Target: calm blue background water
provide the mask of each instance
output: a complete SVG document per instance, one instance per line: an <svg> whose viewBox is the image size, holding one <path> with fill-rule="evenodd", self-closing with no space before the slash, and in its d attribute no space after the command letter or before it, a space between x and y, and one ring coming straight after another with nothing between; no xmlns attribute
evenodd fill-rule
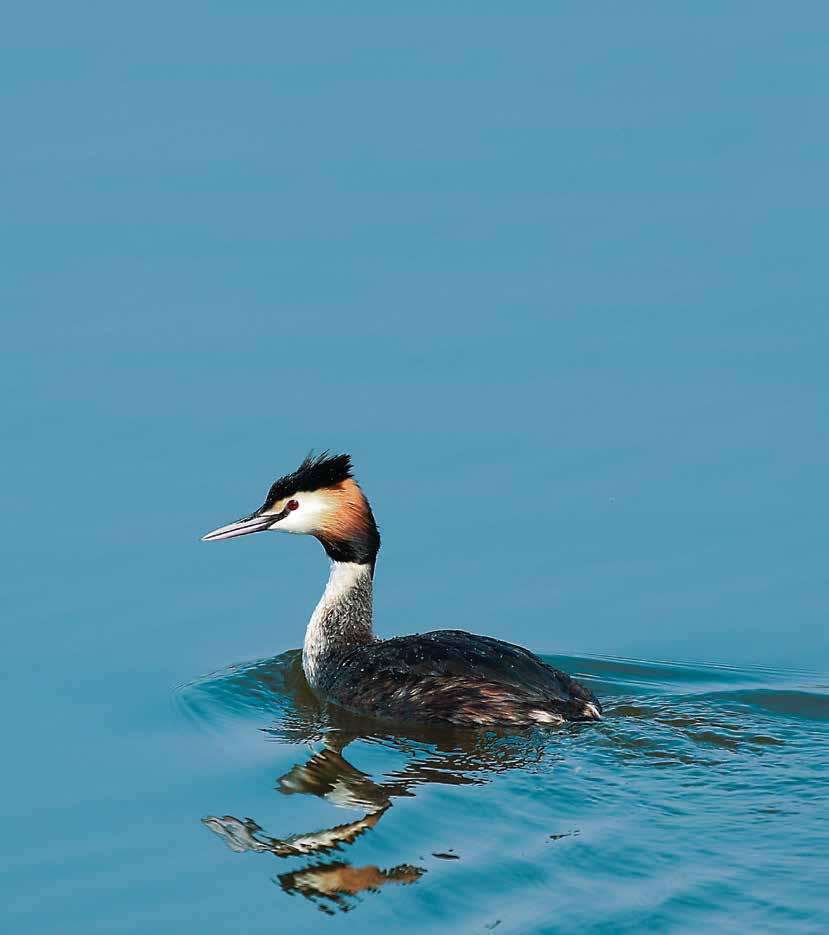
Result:
<svg viewBox="0 0 829 935"><path fill-rule="evenodd" d="M314 446L351 451L384 533L375 600L380 633L460 625L573 659L622 719L550 753L570 764L554 795L521 756L506 774L473 761L477 785L420 785L410 814L399 803L353 846L368 849L358 863L387 868L455 847L462 860L437 860L415 885L385 887L336 919L344 928L427 930L447 918L460 930L541 931L558 924L733 930L820 930L813 804L826 789L818 760L829 649L827 638L827 95L823 4L697 4L686 12L654 4L505 7L487 3L398 5L150 4L32 4L14 11L0 40L3 127L2 432L3 679L5 907L13 932L265 932L280 924L328 924L313 903L268 884L270 854L238 857L213 840L198 819L241 812L277 835L352 819L313 796L278 797L273 783L307 751L259 728L286 716L222 677L203 706L173 688L238 660L263 659L296 646L326 573L316 542L264 536L208 547L197 536L258 506L268 485ZM653 709L663 717L726 723L740 749L720 745L708 794L690 796L683 820L669 821L674 786L649 756L623 792L623 735L670 758L674 778L703 783L706 766L685 764L686 728L634 713ZM646 664L640 678L600 656L731 666L701 709L685 684ZM376 779L401 769L395 743L359 739L344 755ZM732 695L756 677L761 692L800 692L788 703L748 709ZM760 834L731 794L746 797L789 812ZM574 831L567 859L545 863L546 834ZM735 894L769 887L769 907L739 901ZM634 796L663 809L661 823L630 807ZM484 842L498 842L509 861L484 861ZM600 879L606 915L590 916ZM690 843L707 829L710 853ZM491 823L462 825L489 808Z"/></svg>

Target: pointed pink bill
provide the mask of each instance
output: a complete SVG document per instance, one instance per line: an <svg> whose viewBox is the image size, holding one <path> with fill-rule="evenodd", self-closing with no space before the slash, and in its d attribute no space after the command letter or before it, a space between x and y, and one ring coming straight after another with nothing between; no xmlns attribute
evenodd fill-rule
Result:
<svg viewBox="0 0 829 935"><path fill-rule="evenodd" d="M250 516L214 530L203 536L201 541L215 541L232 538L267 530L276 522L279 517L272 514L264 514Z"/></svg>

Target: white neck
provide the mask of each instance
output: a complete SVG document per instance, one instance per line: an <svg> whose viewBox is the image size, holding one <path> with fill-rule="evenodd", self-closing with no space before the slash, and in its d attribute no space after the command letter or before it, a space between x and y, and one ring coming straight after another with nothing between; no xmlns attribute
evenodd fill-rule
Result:
<svg viewBox="0 0 829 935"><path fill-rule="evenodd" d="M326 663L356 645L372 641L372 575L370 566L365 564L334 561L326 588L308 624L303 647L303 667L307 680L313 687L317 686Z"/></svg>

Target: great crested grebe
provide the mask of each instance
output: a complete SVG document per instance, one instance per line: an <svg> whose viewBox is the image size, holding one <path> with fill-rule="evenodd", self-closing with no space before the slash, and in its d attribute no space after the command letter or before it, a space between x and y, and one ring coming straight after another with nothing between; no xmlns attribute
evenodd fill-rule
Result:
<svg viewBox="0 0 829 935"><path fill-rule="evenodd" d="M307 626L301 662L309 685L320 699L357 713L405 722L436 723L467 727L546 724L600 719L602 708L595 696L578 682L517 645L457 630L442 630L379 641L372 633L372 584L380 537L369 503L353 477L349 455L307 457L297 470L273 483L263 505L251 515L206 534L203 541L214 541L270 530L316 536L333 563L326 589Z"/></svg>

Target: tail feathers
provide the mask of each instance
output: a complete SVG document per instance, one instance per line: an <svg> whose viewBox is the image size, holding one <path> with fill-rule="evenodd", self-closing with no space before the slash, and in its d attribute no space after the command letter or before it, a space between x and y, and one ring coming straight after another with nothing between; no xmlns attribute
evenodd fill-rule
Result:
<svg viewBox="0 0 829 935"><path fill-rule="evenodd" d="M600 706L596 703L588 702L583 705L582 712L582 719L591 720L601 720L602 715Z"/></svg>
<svg viewBox="0 0 829 935"><path fill-rule="evenodd" d="M596 721L602 718L601 709L598 703L589 702L577 703L570 704L564 711L537 708L529 712L530 719L536 723L545 724L562 723L567 720L574 721Z"/></svg>

